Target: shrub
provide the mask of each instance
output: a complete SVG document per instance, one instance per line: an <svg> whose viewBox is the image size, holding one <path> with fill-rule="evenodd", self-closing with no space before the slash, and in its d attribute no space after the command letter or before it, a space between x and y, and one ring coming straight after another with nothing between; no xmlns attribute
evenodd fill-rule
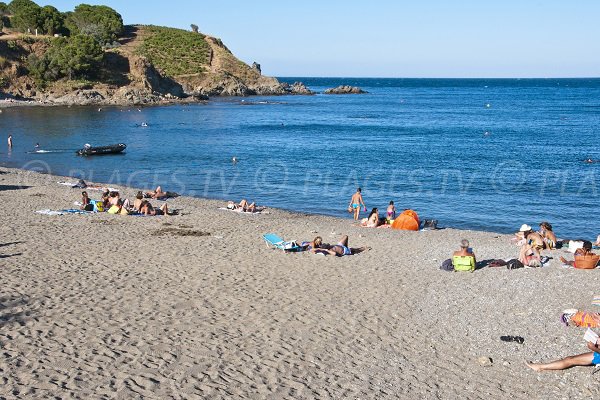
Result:
<svg viewBox="0 0 600 400"><path fill-rule="evenodd" d="M82 78L86 78L92 75L99 66L103 57L103 51L99 44L90 36L80 35L68 38L62 37L54 39L50 47L43 57L38 57L33 54L29 56L27 63L30 73L37 81L53 81L65 77L69 79Z"/></svg>

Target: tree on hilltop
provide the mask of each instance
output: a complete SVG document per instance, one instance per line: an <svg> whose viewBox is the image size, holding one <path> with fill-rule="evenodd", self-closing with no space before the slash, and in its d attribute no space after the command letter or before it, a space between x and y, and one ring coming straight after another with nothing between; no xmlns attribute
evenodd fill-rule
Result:
<svg viewBox="0 0 600 400"><path fill-rule="evenodd" d="M41 8L39 18L39 25L44 33L51 35L61 31L64 29L64 19L62 14L54 7L49 5Z"/></svg>
<svg viewBox="0 0 600 400"><path fill-rule="evenodd" d="M33 30L38 29L41 10L41 7L31 0L14 0L8 5L8 9L12 14L11 25L21 31L26 32L28 29Z"/></svg>
<svg viewBox="0 0 600 400"><path fill-rule="evenodd" d="M5 16L3 15L7 15L10 13L8 5L4 2L0 2L0 15Z"/></svg>
<svg viewBox="0 0 600 400"><path fill-rule="evenodd" d="M193 24L190 25L192 30L194 33L198 33L199 29L199 27L197 25Z"/></svg>
<svg viewBox="0 0 600 400"><path fill-rule="evenodd" d="M66 13L65 24L71 35L87 35L91 36L97 41L102 44L110 43L116 40L118 36L122 34L124 29L123 22L121 15L111 8L107 6L94 6L85 4L81 4L74 8L73 12Z"/></svg>

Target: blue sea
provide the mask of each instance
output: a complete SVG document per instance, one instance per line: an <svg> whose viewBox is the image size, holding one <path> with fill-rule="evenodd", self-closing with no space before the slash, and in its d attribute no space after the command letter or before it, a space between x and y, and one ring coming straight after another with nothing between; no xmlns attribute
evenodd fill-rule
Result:
<svg viewBox="0 0 600 400"><path fill-rule="evenodd" d="M585 158L600 160L599 138L600 118L600 79L391 79L303 78L280 78L287 82L301 81L317 92L343 84L359 86L370 93L361 95L280 96L213 99L207 104L139 108L133 107L41 107L9 108L0 113L0 133L13 135L14 149L8 154L5 143L0 154L0 164L103 182L150 188L160 185L165 189L195 196L239 201L242 197L271 207L350 218L346 208L357 187L361 187L367 207L378 207L382 213L391 199L399 210L411 207L423 218L439 220L440 226L512 233L524 223L537 227L540 221L550 221L559 237L595 238L600 232L595 219L600 187L600 163L585 163ZM121 142L128 146L124 155L79 158L74 151L86 144L103 145ZM48 153L32 153L36 142Z"/></svg>

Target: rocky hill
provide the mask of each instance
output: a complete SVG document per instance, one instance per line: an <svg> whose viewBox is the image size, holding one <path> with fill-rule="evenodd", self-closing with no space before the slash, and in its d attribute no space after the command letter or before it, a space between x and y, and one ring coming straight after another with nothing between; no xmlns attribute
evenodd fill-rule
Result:
<svg viewBox="0 0 600 400"><path fill-rule="evenodd" d="M56 38L46 36L6 32L0 38L0 96L46 104L156 104L176 102L192 102L206 100L210 96L241 96L258 95L313 94L301 84L288 85L273 78L262 75L258 64L248 65L236 58L219 39L199 33L171 28L138 25L126 27L113 45L103 49L100 65L94 76L86 79L69 79L65 78L50 82L42 82L34 77L30 70L31 54L40 59L48 52Z"/></svg>

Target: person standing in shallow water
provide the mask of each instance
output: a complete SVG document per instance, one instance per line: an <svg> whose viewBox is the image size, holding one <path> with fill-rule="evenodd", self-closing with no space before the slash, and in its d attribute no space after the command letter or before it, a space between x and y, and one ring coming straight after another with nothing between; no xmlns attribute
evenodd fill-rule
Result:
<svg viewBox="0 0 600 400"><path fill-rule="evenodd" d="M13 146L12 135L9 135L8 138L8 148L11 149L12 149Z"/></svg>
<svg viewBox="0 0 600 400"><path fill-rule="evenodd" d="M349 205L352 209L354 214L354 220L357 221L359 220L359 217L361 205L362 205L366 212L366 207L363 200L361 192L361 188L359 187L352 197Z"/></svg>

